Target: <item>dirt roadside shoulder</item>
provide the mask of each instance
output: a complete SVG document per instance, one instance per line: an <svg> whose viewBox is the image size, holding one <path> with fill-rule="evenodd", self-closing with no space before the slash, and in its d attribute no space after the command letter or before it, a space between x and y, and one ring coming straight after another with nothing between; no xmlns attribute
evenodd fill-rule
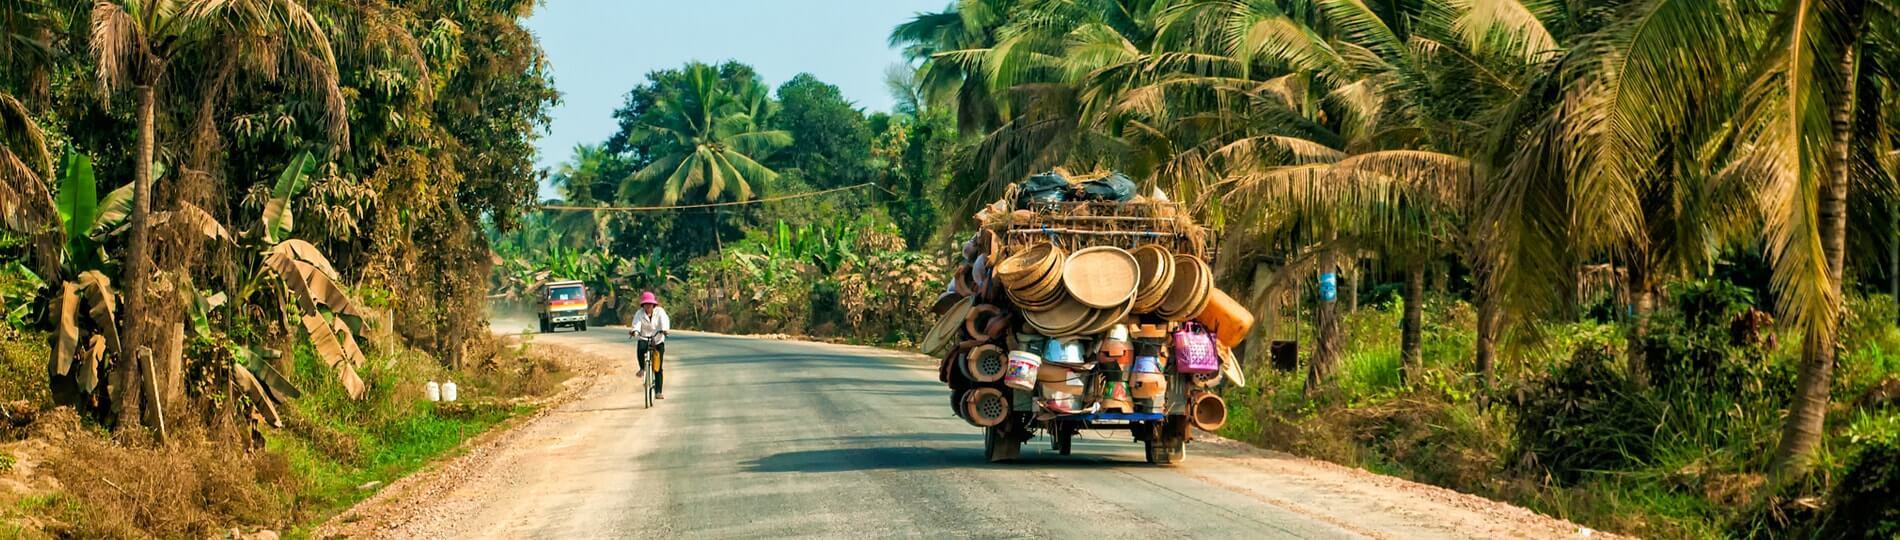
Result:
<svg viewBox="0 0 1900 540"><path fill-rule="evenodd" d="M500 450L513 442L511 435L527 427L541 422L563 405L587 395L596 385L611 360L564 346L532 342L529 346L552 352L575 375L564 381L560 392L534 403L534 412L510 420L467 441L452 458L433 463L380 489L376 494L329 519L312 532L311 538L359 538L379 536L380 532L394 529L412 518L417 509L473 480L480 471L488 468Z"/></svg>

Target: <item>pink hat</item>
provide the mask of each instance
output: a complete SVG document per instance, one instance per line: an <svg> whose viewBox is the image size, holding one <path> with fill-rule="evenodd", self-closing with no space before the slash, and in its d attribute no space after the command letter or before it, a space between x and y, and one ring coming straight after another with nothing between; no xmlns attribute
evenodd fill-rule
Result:
<svg viewBox="0 0 1900 540"><path fill-rule="evenodd" d="M650 291L647 291L642 293L640 300L640 305L658 305L659 303L654 293Z"/></svg>

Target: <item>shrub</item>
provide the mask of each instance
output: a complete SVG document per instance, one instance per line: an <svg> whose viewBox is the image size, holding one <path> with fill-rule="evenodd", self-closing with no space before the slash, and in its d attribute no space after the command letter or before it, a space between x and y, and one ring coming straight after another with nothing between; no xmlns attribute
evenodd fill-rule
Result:
<svg viewBox="0 0 1900 540"><path fill-rule="evenodd" d="M1880 540L1900 537L1900 438L1890 437L1863 446L1850 461L1830 493L1829 508L1820 524L1818 537L1827 538Z"/></svg>
<svg viewBox="0 0 1900 540"><path fill-rule="evenodd" d="M1587 472L1628 468L1652 457L1654 431L1663 418L1663 405L1647 395L1613 366L1620 361L1610 348L1590 347L1577 350L1570 363L1547 377L1530 381L1513 397L1518 454L1523 464L1540 468L1561 484L1573 485Z"/></svg>

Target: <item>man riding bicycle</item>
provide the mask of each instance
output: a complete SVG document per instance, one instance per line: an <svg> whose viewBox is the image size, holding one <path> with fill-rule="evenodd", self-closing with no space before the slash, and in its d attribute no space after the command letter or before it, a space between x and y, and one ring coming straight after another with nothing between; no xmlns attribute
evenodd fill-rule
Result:
<svg viewBox="0 0 1900 540"><path fill-rule="evenodd" d="M650 291L642 293L640 300L641 309L635 314L630 324L629 335L638 339L637 356L639 367L638 376L645 377L650 353L656 351L663 357L665 353L664 341L670 328L670 319L664 309L660 307L655 294ZM663 399L662 385L663 381L663 365L656 362L653 368L652 385L655 399Z"/></svg>

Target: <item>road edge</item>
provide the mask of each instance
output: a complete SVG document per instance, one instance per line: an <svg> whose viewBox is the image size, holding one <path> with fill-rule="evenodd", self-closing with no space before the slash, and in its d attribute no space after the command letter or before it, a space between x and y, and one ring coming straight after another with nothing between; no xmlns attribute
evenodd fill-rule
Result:
<svg viewBox="0 0 1900 540"><path fill-rule="evenodd" d="M497 448L511 441L507 436L521 429L540 421L562 406L584 395L595 387L601 378L591 372L610 360L559 345L541 344L526 339L521 345L567 349L571 354L556 355L574 375L565 381L560 392L529 404L535 409L531 412L511 418L465 441L457 447L411 473L389 483L370 496L326 519L309 533L311 538L348 538L392 528L401 522L389 518L406 514L400 510L433 495L450 492L469 482L470 476L454 472L478 468L495 454L484 450ZM520 337L519 333L496 333L497 338Z"/></svg>

